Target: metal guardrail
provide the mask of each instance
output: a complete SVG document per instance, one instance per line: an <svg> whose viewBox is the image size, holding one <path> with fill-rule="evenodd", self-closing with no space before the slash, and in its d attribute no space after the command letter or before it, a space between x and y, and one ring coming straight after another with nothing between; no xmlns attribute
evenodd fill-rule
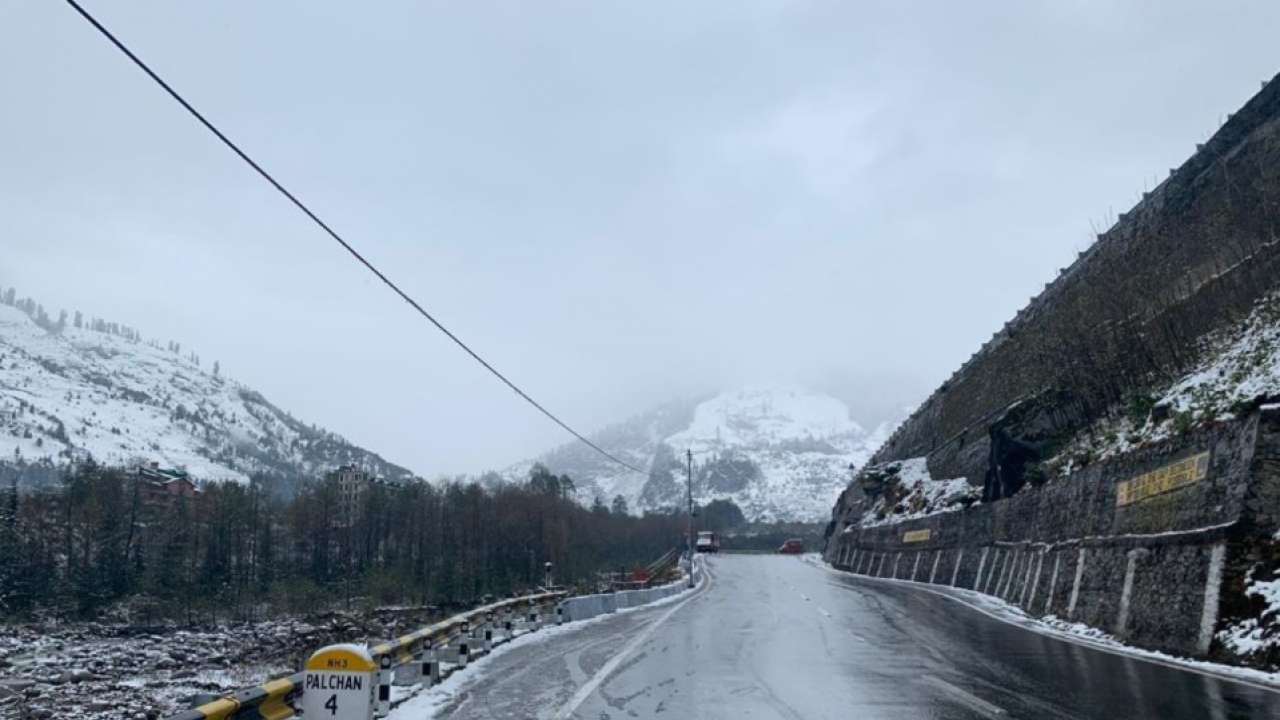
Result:
<svg viewBox="0 0 1280 720"><path fill-rule="evenodd" d="M541 593L492 603L458 615L387 642L369 648L369 654L382 670L379 691L379 707L383 715L390 707L390 684L435 684L455 669L462 667L474 656L483 653L520 633L535 631L556 614L548 606L567 597L566 591ZM284 720L297 714L297 704L304 691L304 671L245 689L168 717L164 720ZM448 663L451 667L446 671L440 663ZM527 613L516 613L523 608Z"/></svg>
<svg viewBox="0 0 1280 720"><path fill-rule="evenodd" d="M688 577L658 587L571 597L564 591L550 591L491 603L361 651L376 669L369 676L375 687L367 713L360 717L385 717L393 707L391 686L433 685L499 644L537 629L553 619L559 625L646 604L686 591ZM303 704L307 669L257 686L247 688L168 717L164 720L284 720L297 716ZM681 562L681 556L672 550L649 567L657 570ZM698 579L702 569L695 561L686 571Z"/></svg>

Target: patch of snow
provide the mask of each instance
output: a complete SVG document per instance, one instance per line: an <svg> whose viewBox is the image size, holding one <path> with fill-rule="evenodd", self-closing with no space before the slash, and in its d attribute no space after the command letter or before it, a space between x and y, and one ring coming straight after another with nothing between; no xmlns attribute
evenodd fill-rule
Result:
<svg viewBox="0 0 1280 720"><path fill-rule="evenodd" d="M863 516L860 522L861 527L872 527L918 519L945 512L951 512L976 503L980 492L962 477L949 479L933 479L928 469L926 457L917 457L904 460L885 463L878 468L895 478L898 486L907 492L889 508L887 497L880 497Z"/></svg>
<svg viewBox="0 0 1280 720"><path fill-rule="evenodd" d="M427 720L439 717L457 699L466 693L469 688L481 683L491 676L493 660L526 645L549 640L632 613L662 607L684 600L692 593L703 587L704 581L700 579L695 586L647 604L624 608L583 620L545 627L535 632L527 632L493 648L489 653L452 673L439 684L424 690L420 685L415 686L414 696L408 699L388 716L394 720ZM676 582L682 584L687 581L682 579Z"/></svg>
<svg viewBox="0 0 1280 720"><path fill-rule="evenodd" d="M839 400L793 387L751 387L723 393L697 406L692 424L686 430L667 437L667 443L673 447L691 449L696 454L705 454L733 447L774 445L788 441L816 440L844 436L862 436L866 431L850 418L848 408Z"/></svg>
<svg viewBox="0 0 1280 720"><path fill-rule="evenodd" d="M751 387L727 391L700 402L684 404L678 412L662 407L591 437L599 445L647 471L675 456L671 472L678 494L655 496L644 492L650 475L630 472L580 456L572 446L554 451L542 459L554 473L567 473L577 482L579 500L588 504L598 497L607 503L620 494L633 512L662 509L684 502L684 450L692 451L696 467L724 459L747 461L760 472L739 488L726 490L695 485L695 494L701 504L719 499L733 500L750 520L789 520L818 521L830 516L831 507L850 481L850 466L862 466L889 437L896 424L884 422L869 433L850 417L848 406L837 399L790 385ZM522 463L505 471L508 479L521 479L533 463Z"/></svg>
<svg viewBox="0 0 1280 720"><path fill-rule="evenodd" d="M1280 647L1280 571L1275 571L1269 580L1254 578L1251 572L1244 591L1246 597L1259 597L1263 602L1264 607L1257 617L1246 618L1234 623L1218 632L1216 637L1223 645L1236 654L1245 657Z"/></svg>
<svg viewBox="0 0 1280 720"><path fill-rule="evenodd" d="M108 465L129 466L146 460L185 470L199 481L247 481L252 473L271 470L313 475L350 460L365 463L381 475L398 478L412 475L330 433L301 423L244 386L201 367L197 360L148 342L84 328L45 329L16 307L0 305L0 454L0 462L17 463L47 462L58 467L89 458Z"/></svg>
<svg viewBox="0 0 1280 720"><path fill-rule="evenodd" d="M1280 294L1273 294L1259 300L1243 322L1207 336L1200 345L1201 358L1195 368L1154 394L1153 404L1169 408L1168 418L1158 422L1145 418L1133 418L1117 409L1113 416L1102 419L1072 439L1058 455L1046 464L1063 477L1094 460L1101 460L1124 454L1141 447L1166 440L1194 425L1233 419L1237 409L1261 398L1280 396ZM1280 402L1260 405L1265 408L1280 407Z"/></svg>

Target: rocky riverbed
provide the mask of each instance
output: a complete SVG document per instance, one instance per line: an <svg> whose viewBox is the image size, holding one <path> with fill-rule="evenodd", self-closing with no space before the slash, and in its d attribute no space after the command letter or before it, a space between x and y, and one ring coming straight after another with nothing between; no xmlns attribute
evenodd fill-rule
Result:
<svg viewBox="0 0 1280 720"><path fill-rule="evenodd" d="M159 719L210 698L296 671L309 653L331 642L377 642L427 623L435 616L427 609L373 613L365 615L339 613L244 624L197 627L146 627L92 623L63 623L0 626L0 718L18 720L53 718L118 719Z"/></svg>

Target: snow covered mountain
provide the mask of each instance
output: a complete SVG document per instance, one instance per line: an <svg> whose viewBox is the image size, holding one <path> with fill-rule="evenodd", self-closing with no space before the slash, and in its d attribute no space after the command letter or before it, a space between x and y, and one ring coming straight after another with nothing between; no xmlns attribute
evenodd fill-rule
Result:
<svg viewBox="0 0 1280 720"><path fill-rule="evenodd" d="M627 461L648 471L646 476L621 469L579 443L563 446L537 459L557 474L568 474L576 481L579 498L587 503L598 497L607 503L620 494L633 512L681 506L685 497L685 451L693 452L695 501L703 503L716 499L732 499L750 520L818 520L829 514L831 505L849 481L849 465L861 466L887 437L892 428L886 424L869 433L850 418L848 408L837 399L789 386L743 388L692 401L671 403L599 432L591 440ZM532 461L508 468L507 477L522 477Z"/></svg>
<svg viewBox="0 0 1280 720"><path fill-rule="evenodd" d="M410 477L414 474L327 431L299 421L267 401L260 394L201 366L194 356L183 356L177 346L143 342L135 331L99 321L52 321L29 301L14 301L11 290L0 306L0 464L9 470L21 467L32 480L47 480L70 461L91 457L104 464L125 465L148 461L185 469L198 480L245 480L256 472L291 478L317 475L340 464L357 464L391 480Z"/></svg>

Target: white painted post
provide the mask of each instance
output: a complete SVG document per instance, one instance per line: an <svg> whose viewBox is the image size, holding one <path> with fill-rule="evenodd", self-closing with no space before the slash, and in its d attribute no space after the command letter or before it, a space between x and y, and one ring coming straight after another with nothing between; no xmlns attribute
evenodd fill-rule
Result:
<svg viewBox="0 0 1280 720"><path fill-rule="evenodd" d="M365 647L349 644L325 646L312 654L305 664L302 703L302 710L307 717L337 720L372 720L375 712L375 684L379 670Z"/></svg>
<svg viewBox="0 0 1280 720"><path fill-rule="evenodd" d="M859 549L855 549L851 560L849 564L849 569L856 573L858 568L857 566L859 558L860 551Z"/></svg>
<svg viewBox="0 0 1280 720"><path fill-rule="evenodd" d="M425 688L440 683L441 675L438 654L432 642L429 640L425 642L421 667L421 681Z"/></svg>
<svg viewBox="0 0 1280 720"><path fill-rule="evenodd" d="M895 554L895 559L892 568L892 578L897 580L898 567L901 557L901 552Z"/></svg>
<svg viewBox="0 0 1280 720"><path fill-rule="evenodd" d="M911 581L915 581L917 572L919 568L920 558L921 553L918 550L915 555L911 577Z"/></svg>
<svg viewBox="0 0 1280 720"><path fill-rule="evenodd" d="M959 573L964 554L963 548L959 550L956 560L950 584L951 587L955 587L957 583Z"/></svg>
<svg viewBox="0 0 1280 720"><path fill-rule="evenodd" d="M1123 583L1119 610L1115 630L1115 635L1121 638L1125 636L1130 609L1133 584L1136 572L1136 563L1138 558L1149 551L1139 548L1128 550L1125 575Z"/></svg>
<svg viewBox="0 0 1280 720"><path fill-rule="evenodd" d="M993 578L997 571L1001 556L1001 551L999 547L994 547L990 565L987 570L987 576L980 587L974 588L980 592L986 593L988 590Z"/></svg>
<svg viewBox="0 0 1280 720"><path fill-rule="evenodd" d="M1047 595L1045 601L1045 607L1044 614L1051 614L1053 597L1056 591L1056 585L1059 573L1061 558L1061 552L1055 552L1055 559Z"/></svg>
<svg viewBox="0 0 1280 720"><path fill-rule="evenodd" d="M1067 619L1073 619L1077 603L1086 561L1086 549L1082 546L1079 550L1076 570L1073 585L1068 604L1067 615Z"/></svg>
<svg viewBox="0 0 1280 720"><path fill-rule="evenodd" d="M984 546L978 567L973 589L977 591L981 591L981 580L989 550L989 547ZM959 567L959 563L957 563L957 568Z"/></svg>
<svg viewBox="0 0 1280 720"><path fill-rule="evenodd" d="M1011 550L1011 559L1002 575L1003 587L997 589L997 596L1007 599L1014 584L1017 574L1017 570L1022 554L1020 550Z"/></svg>
<svg viewBox="0 0 1280 720"><path fill-rule="evenodd" d="M1031 583L1032 576L1031 574L1035 558L1029 547L1027 555L1027 563L1026 572L1022 586L1020 597L1019 605L1025 607L1027 597ZM1034 556L1038 556L1037 552Z"/></svg>
<svg viewBox="0 0 1280 720"><path fill-rule="evenodd" d="M1219 602L1223 567L1226 548L1225 543L1219 543L1214 545L1210 553L1210 558L1205 587L1200 630L1197 647L1200 654L1206 654L1210 647L1219 614Z"/></svg>
<svg viewBox="0 0 1280 720"><path fill-rule="evenodd" d="M392 666L392 659L390 655L383 655L380 660L380 668L378 674L377 702L374 717L381 718L386 717L390 711L390 694L393 671Z"/></svg>
<svg viewBox="0 0 1280 720"><path fill-rule="evenodd" d="M1042 548L1038 556L1037 560L1034 580L1031 586L1030 595L1024 601L1024 605L1029 611L1034 602L1040 578L1042 573L1044 558L1048 548Z"/></svg>
<svg viewBox="0 0 1280 720"><path fill-rule="evenodd" d="M928 582L934 584L941 557L944 551L940 550L935 552L934 559Z"/></svg>
<svg viewBox="0 0 1280 720"><path fill-rule="evenodd" d="M990 587L990 582L988 589L988 594L992 594L993 589L995 594L998 595L1001 586L1008 571L1010 560L1013 553L1011 549L1002 551L1002 561L999 563L1000 569L998 576L993 571L992 575L995 579L994 587Z"/></svg>

